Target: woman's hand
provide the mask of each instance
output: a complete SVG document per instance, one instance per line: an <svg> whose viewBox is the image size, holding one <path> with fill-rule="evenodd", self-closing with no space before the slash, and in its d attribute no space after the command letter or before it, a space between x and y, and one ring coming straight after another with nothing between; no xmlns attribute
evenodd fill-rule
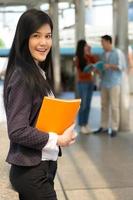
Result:
<svg viewBox="0 0 133 200"><path fill-rule="evenodd" d="M110 69L111 67L111 65L109 64L104 64L104 68L106 69Z"/></svg>
<svg viewBox="0 0 133 200"><path fill-rule="evenodd" d="M74 143L77 135L76 134L75 129L74 131L75 124L72 124L70 127L65 130L63 134L58 136L57 143L59 146L63 147L68 146Z"/></svg>

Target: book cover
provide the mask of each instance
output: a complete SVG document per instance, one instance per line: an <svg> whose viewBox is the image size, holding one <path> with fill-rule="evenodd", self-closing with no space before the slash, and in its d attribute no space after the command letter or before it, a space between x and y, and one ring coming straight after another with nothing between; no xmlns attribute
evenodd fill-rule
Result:
<svg viewBox="0 0 133 200"><path fill-rule="evenodd" d="M67 128L75 122L78 111L80 107L81 99L71 99L69 100L65 99L61 99L49 97L44 97L39 113L35 127L40 130L46 132L54 132L58 134L62 134L65 130Z"/></svg>
<svg viewBox="0 0 133 200"><path fill-rule="evenodd" d="M93 64L92 64L85 66L85 67L83 71L87 73L91 72L91 70L92 72L94 68Z"/></svg>
<svg viewBox="0 0 133 200"><path fill-rule="evenodd" d="M104 64L106 64L102 61L98 61L100 62L96 62L95 64L92 64L85 66L84 71L85 72L89 73L90 72L94 70L95 69L99 70L101 73L104 69Z"/></svg>
<svg viewBox="0 0 133 200"><path fill-rule="evenodd" d="M100 61L92 65L98 70L101 71L105 70L104 69L104 64L106 64L102 61Z"/></svg>

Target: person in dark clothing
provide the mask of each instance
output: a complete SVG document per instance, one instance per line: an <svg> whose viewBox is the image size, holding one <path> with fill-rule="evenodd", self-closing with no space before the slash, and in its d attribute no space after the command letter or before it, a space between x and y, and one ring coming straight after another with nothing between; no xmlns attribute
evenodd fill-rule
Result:
<svg viewBox="0 0 133 200"><path fill-rule="evenodd" d="M10 147L6 161L11 164L10 175L10 180L13 187L19 194L20 200L56 200L57 198L54 188L54 179L56 172L58 155L61 154L60 146L64 147L74 143L75 139L74 124L67 128L62 135L58 135L52 132L45 133L38 130L35 126L36 121L42 102L44 96L54 96L54 94L50 83L51 67L51 59L52 37L53 24L49 16L41 10L32 9L23 13L18 22L8 61L4 84L4 103L6 112L8 132L10 143Z"/></svg>

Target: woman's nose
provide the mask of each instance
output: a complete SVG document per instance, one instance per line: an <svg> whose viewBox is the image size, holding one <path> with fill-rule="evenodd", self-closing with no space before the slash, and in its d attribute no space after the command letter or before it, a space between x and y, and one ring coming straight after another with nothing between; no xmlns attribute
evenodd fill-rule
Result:
<svg viewBox="0 0 133 200"><path fill-rule="evenodd" d="M41 38L40 39L40 45L46 45L47 44L47 40L43 37Z"/></svg>

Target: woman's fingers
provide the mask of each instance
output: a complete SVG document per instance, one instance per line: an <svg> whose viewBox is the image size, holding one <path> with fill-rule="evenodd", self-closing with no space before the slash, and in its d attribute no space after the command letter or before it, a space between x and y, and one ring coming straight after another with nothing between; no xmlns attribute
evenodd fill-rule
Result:
<svg viewBox="0 0 133 200"><path fill-rule="evenodd" d="M68 131L72 131L74 129L75 125L75 123L74 123L69 127L67 129Z"/></svg>
<svg viewBox="0 0 133 200"><path fill-rule="evenodd" d="M70 141L69 144L70 145L74 144L75 143L75 139L74 139Z"/></svg>

